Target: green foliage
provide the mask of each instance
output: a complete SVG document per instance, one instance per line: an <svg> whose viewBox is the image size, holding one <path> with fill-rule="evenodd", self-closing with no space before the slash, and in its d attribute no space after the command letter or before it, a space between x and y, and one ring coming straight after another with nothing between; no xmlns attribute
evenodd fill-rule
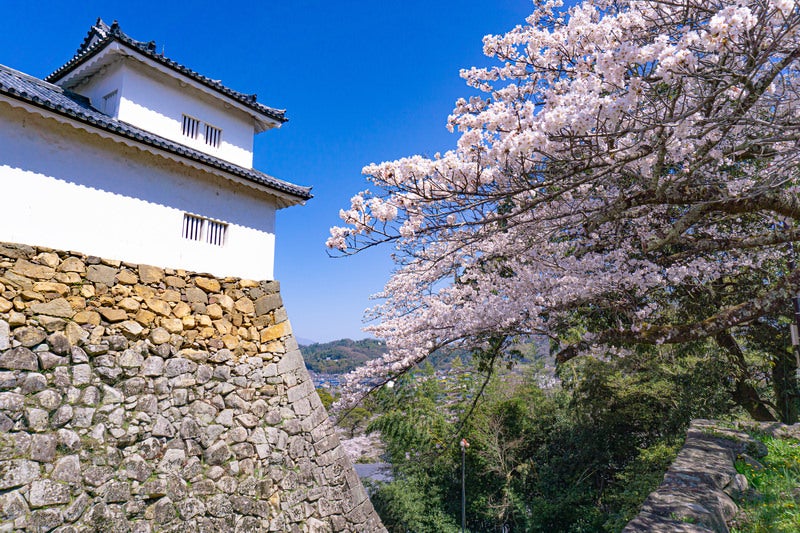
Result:
<svg viewBox="0 0 800 533"><path fill-rule="evenodd" d="M604 525L604 530L612 532L620 531L638 514L640 506L646 497L660 485L663 480L664 474L674 460L682 445L682 441L678 440L673 443L660 442L640 450L636 458L626 465L615 477L613 486L606 494L604 498L605 505L609 508L608 519Z"/></svg>
<svg viewBox="0 0 800 533"><path fill-rule="evenodd" d="M347 373L362 365L367 361L378 358L386 353L387 349L383 341L372 339L364 339L356 341L349 339L341 339L325 343L316 343L302 346L302 351L305 363L309 370L322 374L342 374ZM471 355L469 351L461 350L441 350L431 354L427 359L436 369L449 370L456 360L469 359ZM535 337L533 341L515 345L513 352L527 361L537 361L541 365L542 354L546 353L546 347L547 339Z"/></svg>
<svg viewBox="0 0 800 533"><path fill-rule="evenodd" d="M452 516L448 516L443 510L445 506L439 494L431 490L431 486L418 478L404 478L392 483L383 485L371 498L373 504L390 532L425 532L458 533L459 527Z"/></svg>
<svg viewBox="0 0 800 533"><path fill-rule="evenodd" d="M762 441L767 445L768 455L761 459L764 468L756 467L752 464L741 460L736 463L737 471L745 475L749 484L760 496L744 498L738 503L746 518L740 519L732 531L736 533L791 533L800 531L800 469L800 441L793 439L778 439L770 437L762 437Z"/></svg>
<svg viewBox="0 0 800 533"><path fill-rule="evenodd" d="M646 347L626 357L607 362L591 358L578 358L559 369L564 388L572 393L571 401L577 410L576 415L585 423L614 427L609 431L618 440L613 447L617 449L628 446L636 449L646 447L657 439L669 440L681 434L691 418L709 418L736 411L730 392L729 367L717 354L713 346L704 343L695 345L683 345L675 347ZM630 456L631 449L625 451L625 456Z"/></svg>
<svg viewBox="0 0 800 533"><path fill-rule="evenodd" d="M322 403L327 412L332 404L336 399L327 388L318 388L317 392Z"/></svg>
<svg viewBox="0 0 800 533"><path fill-rule="evenodd" d="M317 373L334 374L341 374L349 372L369 360L378 358L387 352L384 342L373 339L364 339L356 341L349 339L343 339L325 343L316 343L301 347L305 363L309 370Z"/></svg>
<svg viewBox="0 0 800 533"><path fill-rule="evenodd" d="M749 359L759 365L757 372L770 378L767 382L761 384L762 389L771 386L771 391L762 393L765 397L771 392L777 415L783 423L790 424L797 422L800 409L800 392L796 378L797 360L789 336L791 316L779 316L772 318L763 317L742 329L744 343L748 350Z"/></svg>
<svg viewBox="0 0 800 533"><path fill-rule="evenodd" d="M371 412L363 407L359 406L349 411L346 416L345 416L339 420L338 425L348 433L350 438L365 432L370 420L373 416Z"/></svg>
<svg viewBox="0 0 800 533"><path fill-rule="evenodd" d="M397 481L377 487L376 506L389 531L439 532L460 521L461 452L458 443L463 436L471 443L466 455L467 528L473 532L541 532L619 531L635 513L648 493L657 486L680 445L690 419L734 414L725 377L729 369L700 346L679 349L656 349L609 361L585 358L575 359L560 369L563 387L544 391L538 387L540 363L536 362L494 375L483 390L483 395L469 418L464 421L485 378L456 359L449 373L436 372L430 364L400 379L393 389L383 389L376 395L372 408L377 415L369 429L380 429Z"/></svg>

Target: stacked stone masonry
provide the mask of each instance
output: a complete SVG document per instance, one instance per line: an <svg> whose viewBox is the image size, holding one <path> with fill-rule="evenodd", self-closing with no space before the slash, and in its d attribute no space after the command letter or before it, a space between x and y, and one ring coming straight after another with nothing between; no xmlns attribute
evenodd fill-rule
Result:
<svg viewBox="0 0 800 533"><path fill-rule="evenodd" d="M774 433L776 437L790 426L750 423L739 423L740 429L730 428L728 423L696 418L690 425L684 445L667 472L660 487L650 494L643 504L639 514L624 528L622 533L729 533L728 523L735 517L738 510L732 496L741 497L747 490L747 479L736 471L734 463L742 454L763 457L767 452L766 446L741 429L755 430Z"/></svg>
<svg viewBox="0 0 800 533"><path fill-rule="evenodd" d="M359 532L385 531L338 440L306 370L281 301L278 283L211 276L89 257L79 254L5 243L0 245L0 531L113 532Z"/></svg>

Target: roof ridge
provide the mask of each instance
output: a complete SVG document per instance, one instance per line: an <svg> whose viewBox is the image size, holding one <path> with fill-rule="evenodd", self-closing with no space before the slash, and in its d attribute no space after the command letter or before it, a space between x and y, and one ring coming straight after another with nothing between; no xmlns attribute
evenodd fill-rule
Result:
<svg viewBox="0 0 800 533"><path fill-rule="evenodd" d="M86 51L90 46L89 44L93 36L96 35L102 40L108 35L110 28L99 16L94 25L90 27L89 31L81 44L76 51L74 55L79 55Z"/></svg>
<svg viewBox="0 0 800 533"><path fill-rule="evenodd" d="M179 143L107 115L92 107L88 99L76 93L4 65L0 64L0 93L111 133L123 138L128 138L148 146L183 157L243 178L258 184L291 195L301 200L307 200L313 197L310 187L298 185L275 177L253 168L244 167Z"/></svg>
<svg viewBox="0 0 800 533"><path fill-rule="evenodd" d="M45 77L45 81L56 81L72 70L106 43L115 40L141 53L147 57L172 69L236 101L265 116L282 123L288 120L285 116L285 110L271 107L257 101L257 95L244 93L226 86L219 80L215 80L199 73L192 69L176 61L156 52L156 41L143 42L135 40L121 30L116 20L109 26L99 18L90 29L74 56L63 65ZM95 36L99 37L96 42L90 43Z"/></svg>
<svg viewBox="0 0 800 533"><path fill-rule="evenodd" d="M71 92L57 85L47 81L28 74L3 64L0 64L0 71L3 70L10 72L10 73L26 80L40 84L44 84L48 86L49 89L57 91L61 93Z"/></svg>

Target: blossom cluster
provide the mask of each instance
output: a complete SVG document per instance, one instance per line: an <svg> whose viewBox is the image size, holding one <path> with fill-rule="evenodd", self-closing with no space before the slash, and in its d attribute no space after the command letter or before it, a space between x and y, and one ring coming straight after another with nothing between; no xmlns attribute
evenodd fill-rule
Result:
<svg viewBox="0 0 800 533"><path fill-rule="evenodd" d="M601 314L614 317L615 325L581 320L585 350L636 342L675 342L704 336L754 316L738 309L744 300L709 306L705 315L675 319L679 296L726 279L752 285L753 273L774 269L785 253L785 244L797 240L799 116L797 76L800 53L800 7L792 0L585 1L565 11L557 0L539 5L525 23L504 34L484 37L484 53L494 61L490 67L464 69L462 76L476 94L457 101L447 126L459 135L455 149L431 158L415 156L364 167L373 191L358 193L340 214L345 226L332 228L328 246L348 254L381 242L394 243L399 266L382 293L383 302L372 311L381 321L369 331L386 340L391 352L350 376L352 393L368 378L375 379L404 372L441 346L460 345L480 350L488 336L545 334L563 343L570 319ZM765 276L763 292L779 295L788 276ZM758 300L761 313L775 304Z"/></svg>

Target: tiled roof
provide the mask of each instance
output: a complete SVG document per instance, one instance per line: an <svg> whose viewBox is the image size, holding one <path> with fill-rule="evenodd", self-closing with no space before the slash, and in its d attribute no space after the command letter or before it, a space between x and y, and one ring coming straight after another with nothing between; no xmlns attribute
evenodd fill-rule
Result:
<svg viewBox="0 0 800 533"><path fill-rule="evenodd" d="M156 41L144 42L138 41L133 39L121 31L115 20L110 27L99 18L89 31L83 42L72 59L44 79L50 82L56 82L72 70L101 51L107 44L113 41L121 43L154 61L196 81L228 97L265 116L282 123L288 120L285 116L285 111L269 107L257 102L257 94L247 94L236 91L225 86L218 80L214 80L200 74L156 52Z"/></svg>
<svg viewBox="0 0 800 533"><path fill-rule="evenodd" d="M0 64L0 95L6 95L15 99L115 134L121 137L134 140L140 143L166 151L229 173L274 190L293 196L302 201L312 198L311 189L286 182L255 170L242 167L185 146L110 117L93 108L87 98L47 82Z"/></svg>

